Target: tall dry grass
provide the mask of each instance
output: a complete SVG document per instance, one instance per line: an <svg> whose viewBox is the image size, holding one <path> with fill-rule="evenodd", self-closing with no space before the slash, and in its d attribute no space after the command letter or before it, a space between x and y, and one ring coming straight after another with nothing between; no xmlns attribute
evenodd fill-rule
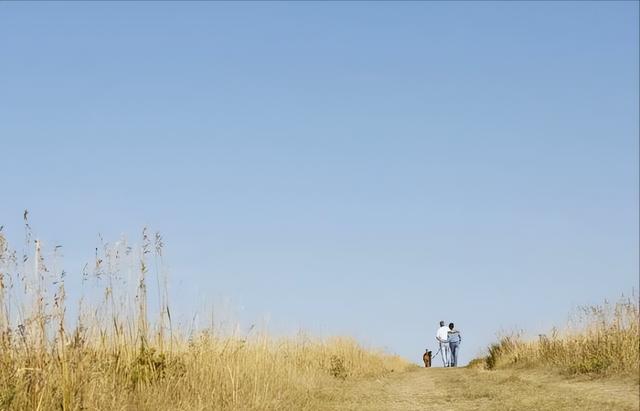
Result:
<svg viewBox="0 0 640 411"><path fill-rule="evenodd" d="M540 335L536 340L525 340L518 334L504 336L496 343L490 346L486 357L472 361L469 365L484 367L490 369L514 367L546 367L569 374L616 375L632 375L636 377L640 374L640 337L639 330L640 320L638 299L633 292L631 297L623 297L615 303L606 302L600 305L580 307L564 330L553 329L549 335Z"/></svg>
<svg viewBox="0 0 640 411"><path fill-rule="evenodd" d="M124 238L111 244L100 241L95 254L95 260L78 273L83 290L78 309L70 317L65 285L74 275L61 269L60 246L46 250L42 243L35 240L25 211L25 240L21 251L12 248L0 230L0 409L67 410L96 409L144 410L239 409L243 410L322 409L322 404L338 391L331 388L347 379L385 374L409 367L400 357L365 349L351 339L337 338L322 340L300 335L290 338L271 339L265 332L225 333L216 329L192 330L176 329L171 317L162 252L164 246L160 234L153 235L144 229L140 246L129 244Z"/></svg>

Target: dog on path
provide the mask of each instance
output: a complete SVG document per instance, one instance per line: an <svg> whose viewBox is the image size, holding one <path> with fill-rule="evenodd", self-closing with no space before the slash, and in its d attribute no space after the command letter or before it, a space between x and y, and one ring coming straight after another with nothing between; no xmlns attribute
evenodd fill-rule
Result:
<svg viewBox="0 0 640 411"><path fill-rule="evenodd" d="M427 349L423 355L423 361L425 365L426 369L427 368L431 367L432 353L433 352Z"/></svg>

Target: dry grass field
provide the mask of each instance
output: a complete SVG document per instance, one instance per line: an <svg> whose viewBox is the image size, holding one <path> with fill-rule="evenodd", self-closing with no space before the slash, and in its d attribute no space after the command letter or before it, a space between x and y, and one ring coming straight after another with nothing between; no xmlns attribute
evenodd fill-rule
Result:
<svg viewBox="0 0 640 411"><path fill-rule="evenodd" d="M179 329L173 325L166 287L167 282L162 260L162 237L144 230L140 246L131 245L124 239L111 243L103 243L96 249L95 260L81 271L83 293L73 318L68 313L72 308L66 296L65 284L71 277L60 266L60 246L47 249L34 239L25 213L25 240L19 252L0 234L0 410L183 410L226 409L250 410L322 409L323 390L351 379L382 376L407 369L410 365L398 357L364 348L349 338L315 339L303 335L287 338L273 339L263 332L222 331L215 328Z"/></svg>
<svg viewBox="0 0 640 411"><path fill-rule="evenodd" d="M628 376L637 377L640 372L640 318L637 295L630 298L622 298L616 303L606 302L602 305L580 307L569 326L563 330L553 329L549 335L540 335L537 339L530 341L524 340L518 335L505 336L498 342L490 346L486 357L472 361L471 366L490 369L548 369L568 375L615 376Z"/></svg>
<svg viewBox="0 0 640 411"><path fill-rule="evenodd" d="M80 273L84 291L72 316L64 284L71 277L61 267L58 246L47 249L33 238L25 213L25 240L19 253L0 233L0 410L437 410L638 410L638 303L630 298L617 304L583 309L576 328L528 342L510 335L488 349L488 356L474 361L471 367L456 369L422 369L390 354L364 348L349 338L316 339L302 335L275 340L263 332L224 332L213 327L185 329L173 325L162 258L162 236L143 232L140 246L130 245L125 239L98 245L94 261Z"/></svg>
<svg viewBox="0 0 640 411"><path fill-rule="evenodd" d="M358 377L381 376L406 369L406 364L396 358L370 352L347 340L320 341L288 340L272 341L265 337L247 341L201 336L195 341L163 351L154 345L143 348L117 344L84 343L37 352L15 347L3 350L0 377L0 409L30 409L173 410L237 409L244 410L308 409L321 409L324 398L317 394L327 388Z"/></svg>

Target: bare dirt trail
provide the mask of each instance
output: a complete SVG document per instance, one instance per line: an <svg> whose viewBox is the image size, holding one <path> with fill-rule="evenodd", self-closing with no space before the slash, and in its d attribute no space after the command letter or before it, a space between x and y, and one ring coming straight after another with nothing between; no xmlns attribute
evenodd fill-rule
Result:
<svg viewBox="0 0 640 411"><path fill-rule="evenodd" d="M590 380L566 379L562 377L523 370L495 371L482 371L462 368L454 369L431 368L415 370L391 375L385 378L347 382L336 392L335 401L327 404L327 410L489 410L579 410L583 411L622 410L640 410L638 382L631 379L619 380L606 379Z"/></svg>

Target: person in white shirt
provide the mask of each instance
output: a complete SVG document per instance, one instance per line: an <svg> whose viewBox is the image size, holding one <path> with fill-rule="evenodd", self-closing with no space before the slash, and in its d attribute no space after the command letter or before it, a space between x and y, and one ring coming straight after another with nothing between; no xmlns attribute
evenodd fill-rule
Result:
<svg viewBox="0 0 640 411"><path fill-rule="evenodd" d="M449 328L446 326L444 321L440 321L440 326L437 331L436 338L439 343L439 349L443 362L444 367L449 367L449 353L448 334Z"/></svg>

